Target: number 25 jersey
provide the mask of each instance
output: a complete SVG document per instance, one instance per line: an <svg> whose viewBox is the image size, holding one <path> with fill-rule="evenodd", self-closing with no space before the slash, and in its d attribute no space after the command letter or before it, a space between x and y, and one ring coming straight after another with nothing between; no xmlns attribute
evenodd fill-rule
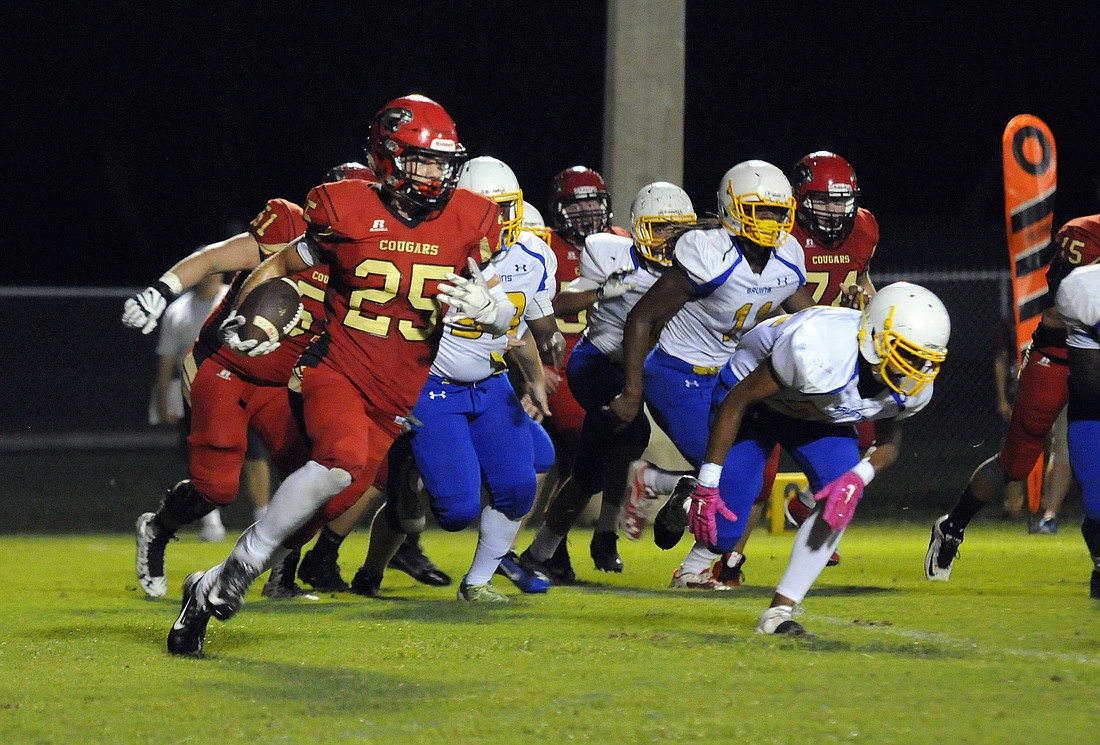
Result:
<svg viewBox="0 0 1100 745"><path fill-rule="evenodd" d="M345 374L368 400L388 414L403 415L412 409L429 369L439 338L440 305L435 297L448 272L466 274L468 257L482 265L499 244L500 231L498 207L493 201L464 189L457 189L446 207L432 220L410 222L388 208L372 184L358 179L317 185L307 196L304 214L310 233L320 247L321 260L329 264L329 280L325 301L328 320L320 348L327 363Z"/></svg>

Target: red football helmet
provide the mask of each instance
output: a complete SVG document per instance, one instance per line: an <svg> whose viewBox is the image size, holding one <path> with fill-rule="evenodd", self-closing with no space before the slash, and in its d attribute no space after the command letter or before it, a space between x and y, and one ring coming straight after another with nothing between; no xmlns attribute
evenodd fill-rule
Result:
<svg viewBox="0 0 1100 745"><path fill-rule="evenodd" d="M420 217L442 210L449 200L457 183L460 167L466 158L466 153L458 138L454 122L439 104L421 95L411 95L391 100L376 115L371 124L369 145L366 152L368 164L378 177L383 192Z"/></svg>
<svg viewBox="0 0 1100 745"><path fill-rule="evenodd" d="M340 181L348 178L371 181L375 180L374 172L369 168L361 163L352 161L335 166L327 171L324 178L325 182L331 182Z"/></svg>
<svg viewBox="0 0 1100 745"><path fill-rule="evenodd" d="M855 223L858 208L859 192L856 175L852 167L844 158L827 151L818 151L807 155L795 164L790 181L797 204L796 219L802 228L817 239L827 248L836 248L850 235Z"/></svg>
<svg viewBox="0 0 1100 745"><path fill-rule="evenodd" d="M586 235L607 231L612 217L609 193L600 174L585 166L575 166L556 174L551 183L549 201L549 220L552 228L573 244L582 244Z"/></svg>

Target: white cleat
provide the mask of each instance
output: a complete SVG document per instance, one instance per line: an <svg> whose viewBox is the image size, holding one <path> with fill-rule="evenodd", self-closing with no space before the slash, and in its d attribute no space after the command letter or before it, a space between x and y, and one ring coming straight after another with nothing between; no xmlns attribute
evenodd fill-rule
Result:
<svg viewBox="0 0 1100 745"><path fill-rule="evenodd" d="M156 513L148 512L142 514L138 519L135 526L136 558L136 575L139 583L148 598L154 599L164 597L167 591L167 584L164 565L164 553L167 540L159 539L157 530L153 522Z"/></svg>
<svg viewBox="0 0 1100 745"><path fill-rule="evenodd" d="M799 623L791 619L794 616L803 614L801 606L778 605L769 608L760 616L756 629L756 633L761 634L796 636L813 636Z"/></svg>
<svg viewBox="0 0 1100 745"><path fill-rule="evenodd" d="M636 460L631 463L628 471L626 492L623 502L623 509L620 524L622 531L627 538L633 541L638 541L648 521L650 512L658 497L658 493L646 485L644 481L644 474L652 465L646 460Z"/></svg>
<svg viewBox="0 0 1100 745"><path fill-rule="evenodd" d="M942 525L947 519L949 515L943 515L935 521L932 527L929 545L926 555L925 564L926 579L934 581L949 581L954 561L958 553L958 548L963 539L943 532Z"/></svg>

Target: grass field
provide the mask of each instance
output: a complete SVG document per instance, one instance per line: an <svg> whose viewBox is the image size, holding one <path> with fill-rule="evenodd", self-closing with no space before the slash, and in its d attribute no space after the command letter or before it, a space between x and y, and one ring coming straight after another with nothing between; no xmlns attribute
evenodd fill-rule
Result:
<svg viewBox="0 0 1100 745"><path fill-rule="evenodd" d="M266 601L255 586L242 613L226 625L211 621L205 660L176 658L164 652L165 636L178 610L179 586L186 573L223 559L230 546L202 544L190 533L169 546L169 599L147 602L135 584L131 536L0 537L0 740L4 743L386 742L429 743L679 742L798 743L1058 743L1095 741L1100 711L1100 603L1088 599L1089 560L1076 529L1051 536L1027 536L1019 525L973 525L950 583L929 583L921 572L929 527L923 524L856 524L842 542L843 563L825 571L800 620L818 637L802 640L756 636L753 627L785 565L792 535L755 534L746 568L748 583L734 592L705 594L666 588L681 551L661 552L647 541L621 546L627 570L621 577L596 573L587 558L588 532L578 531L569 544L585 587L555 588L546 596L523 596L502 577L496 581L515 602L492 608L459 604L452 588L421 587L400 572L387 575L384 600L329 594L316 601ZM469 561L476 535L430 532L423 541L436 562L457 576ZM345 544L342 563L348 579L364 554L367 537L355 534Z"/></svg>

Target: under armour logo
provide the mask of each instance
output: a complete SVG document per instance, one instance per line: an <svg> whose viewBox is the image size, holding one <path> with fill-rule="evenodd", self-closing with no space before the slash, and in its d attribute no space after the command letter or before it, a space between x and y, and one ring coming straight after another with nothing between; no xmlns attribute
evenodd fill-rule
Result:
<svg viewBox="0 0 1100 745"><path fill-rule="evenodd" d="M386 231L385 223L384 219L375 219L370 230L372 232Z"/></svg>
<svg viewBox="0 0 1100 745"><path fill-rule="evenodd" d="M695 387L693 388L698 388L701 386L697 380L690 379L684 380L685 387L690 388Z"/></svg>
<svg viewBox="0 0 1100 745"><path fill-rule="evenodd" d="M1051 364L1050 359L1045 356L1040 356L1038 362L1039 366L1042 367L1049 368Z"/></svg>
<svg viewBox="0 0 1100 745"><path fill-rule="evenodd" d="M429 397L433 400L437 398L444 399L446 398L446 392L442 391L429 391Z"/></svg>
<svg viewBox="0 0 1100 745"><path fill-rule="evenodd" d="M777 278L777 286L784 286L789 284L792 280L792 277L787 276Z"/></svg>
<svg viewBox="0 0 1100 745"><path fill-rule="evenodd" d="M232 373L226 369L222 369L217 373L217 377L227 380L232 380Z"/></svg>
<svg viewBox="0 0 1100 745"><path fill-rule="evenodd" d="M525 264L516 264L515 267L515 271L518 272L527 272L528 270L527 265Z"/></svg>

